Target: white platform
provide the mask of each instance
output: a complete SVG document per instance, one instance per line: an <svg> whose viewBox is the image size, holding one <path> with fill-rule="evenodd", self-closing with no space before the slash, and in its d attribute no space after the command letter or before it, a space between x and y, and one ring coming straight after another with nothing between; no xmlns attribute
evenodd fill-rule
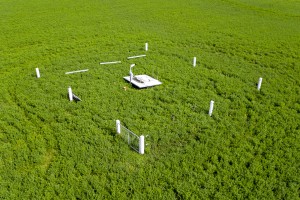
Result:
<svg viewBox="0 0 300 200"><path fill-rule="evenodd" d="M139 88L145 88L154 86L162 84L161 82L147 75L137 75L133 77L132 84ZM126 81L130 82L130 76L125 76L127 77L123 77Z"/></svg>

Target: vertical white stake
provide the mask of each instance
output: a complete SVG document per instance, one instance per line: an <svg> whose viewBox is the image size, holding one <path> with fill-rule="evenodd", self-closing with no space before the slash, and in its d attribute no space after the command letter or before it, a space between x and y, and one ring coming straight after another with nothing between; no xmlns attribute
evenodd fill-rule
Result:
<svg viewBox="0 0 300 200"><path fill-rule="evenodd" d="M139 152L140 154L144 154L144 137L142 134L139 138Z"/></svg>
<svg viewBox="0 0 300 200"><path fill-rule="evenodd" d="M258 83L257 89L260 90L262 82L262 78L260 76Z"/></svg>
<svg viewBox="0 0 300 200"><path fill-rule="evenodd" d="M73 101L73 95L71 87L69 86L68 90L69 98L70 101Z"/></svg>
<svg viewBox="0 0 300 200"><path fill-rule="evenodd" d="M145 51L148 51L148 43L145 43Z"/></svg>
<svg viewBox="0 0 300 200"><path fill-rule="evenodd" d="M36 68L36 74L37 78L40 78L40 75L39 68Z"/></svg>
<svg viewBox="0 0 300 200"><path fill-rule="evenodd" d="M212 101L211 99L209 111L209 116L211 116L213 111L214 103L213 99Z"/></svg>
<svg viewBox="0 0 300 200"><path fill-rule="evenodd" d="M136 65L135 64L131 64L130 67L130 73L129 71L130 79L130 83L132 83L133 77L134 76L132 72L132 68Z"/></svg>
<svg viewBox="0 0 300 200"><path fill-rule="evenodd" d="M128 145L130 145L130 133L128 131L127 135L128 141Z"/></svg>
<svg viewBox="0 0 300 200"><path fill-rule="evenodd" d="M119 135L121 132L120 120L116 120L116 130Z"/></svg>
<svg viewBox="0 0 300 200"><path fill-rule="evenodd" d="M193 60L193 67L197 66L196 65L196 57L194 57Z"/></svg>
<svg viewBox="0 0 300 200"><path fill-rule="evenodd" d="M130 83L132 83L133 77L133 73L131 71L130 73Z"/></svg>

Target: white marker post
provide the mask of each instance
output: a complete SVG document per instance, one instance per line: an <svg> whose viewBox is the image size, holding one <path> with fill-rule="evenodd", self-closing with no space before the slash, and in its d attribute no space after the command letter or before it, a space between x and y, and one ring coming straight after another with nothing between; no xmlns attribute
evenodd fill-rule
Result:
<svg viewBox="0 0 300 200"><path fill-rule="evenodd" d="M144 137L142 134L139 138L139 152L140 154L144 154Z"/></svg>
<svg viewBox="0 0 300 200"><path fill-rule="evenodd" d="M212 100L211 99L209 111L209 116L212 116L213 109L214 105L214 101Z"/></svg>
<svg viewBox="0 0 300 200"><path fill-rule="evenodd" d="M262 79L260 76L258 83L257 89L260 90L261 89Z"/></svg>
<svg viewBox="0 0 300 200"><path fill-rule="evenodd" d="M37 78L40 78L40 75L39 68L36 68L36 74Z"/></svg>
<svg viewBox="0 0 300 200"><path fill-rule="evenodd" d="M196 67L196 57L194 57L193 60L193 67Z"/></svg>
<svg viewBox="0 0 300 200"><path fill-rule="evenodd" d="M72 101L73 101L73 95L71 87L69 86L68 90L69 100Z"/></svg>
<svg viewBox="0 0 300 200"><path fill-rule="evenodd" d="M148 43L145 43L145 51L148 51Z"/></svg>
<svg viewBox="0 0 300 200"><path fill-rule="evenodd" d="M120 134L121 132L121 127L120 120L116 120L116 128L117 134Z"/></svg>

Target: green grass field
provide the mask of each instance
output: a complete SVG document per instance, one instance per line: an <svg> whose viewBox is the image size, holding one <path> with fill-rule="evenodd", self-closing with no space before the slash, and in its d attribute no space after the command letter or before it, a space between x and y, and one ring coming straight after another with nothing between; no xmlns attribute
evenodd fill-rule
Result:
<svg viewBox="0 0 300 200"><path fill-rule="evenodd" d="M0 199L300 199L300 55L300 0L180 0L150 1L139 0L38 1L0 0ZM145 155L140 155L131 149L125 141L115 133L115 119L140 136L147 134ZM128 75L129 67L132 62L136 64L133 70L134 74L147 74L163 82L161 86L140 90L131 87L122 77ZM72 87L74 93L81 98L81 103L69 102L67 95L68 86ZM210 100L216 101L212 118L208 114ZM102 62L120 60L122 64L110 65L98 65ZM67 71L90 69L84 73L65 75ZM147 54L145 58L126 60L127 56ZM262 88L258 92L257 85L258 77L263 77ZM41 78L36 79L35 67L40 68ZM196 67L191 66L194 55L198 62ZM149 42L149 51L145 52L144 43Z"/></svg>

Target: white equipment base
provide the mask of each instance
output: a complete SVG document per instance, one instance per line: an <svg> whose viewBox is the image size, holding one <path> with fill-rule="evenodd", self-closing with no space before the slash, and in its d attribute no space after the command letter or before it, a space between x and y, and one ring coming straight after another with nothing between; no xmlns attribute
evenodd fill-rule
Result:
<svg viewBox="0 0 300 200"><path fill-rule="evenodd" d="M132 84L137 87L140 88L145 88L154 86L162 84L161 82L147 75L137 75L133 77ZM126 81L130 82L130 76L125 76L127 77L123 77Z"/></svg>

